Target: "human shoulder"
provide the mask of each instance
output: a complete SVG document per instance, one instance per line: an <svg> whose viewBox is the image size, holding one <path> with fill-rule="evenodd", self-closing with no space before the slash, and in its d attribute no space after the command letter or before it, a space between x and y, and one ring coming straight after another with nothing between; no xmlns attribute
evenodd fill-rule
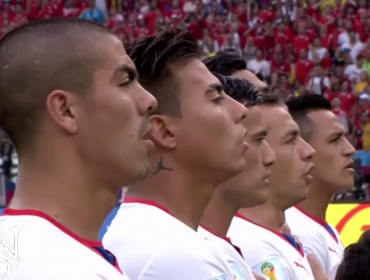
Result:
<svg viewBox="0 0 370 280"><path fill-rule="evenodd" d="M211 257L208 253L204 254L202 250L194 250L194 248L188 248L184 246L177 246L179 247L171 248L167 247L163 249L151 258L143 269L140 278L142 280L167 279L186 280L190 279L194 280L217 279L229 279L231 275L227 268L220 263L217 263L217 260Z"/></svg>

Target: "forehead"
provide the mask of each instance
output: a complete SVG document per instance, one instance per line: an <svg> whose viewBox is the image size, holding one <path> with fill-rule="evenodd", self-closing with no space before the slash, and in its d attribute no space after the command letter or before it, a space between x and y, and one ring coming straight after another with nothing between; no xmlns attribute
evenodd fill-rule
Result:
<svg viewBox="0 0 370 280"><path fill-rule="evenodd" d="M315 132L313 135L318 137L322 136L323 137L328 137L334 133L337 133L344 132L344 129L337 116L332 112L328 110L317 110L308 113L307 116L314 122L315 126Z"/></svg>
<svg viewBox="0 0 370 280"><path fill-rule="evenodd" d="M257 90L262 91L266 89L267 88L267 84L261 81L256 75L251 72L247 70L240 70L233 73L232 76L235 77L244 79L250 82Z"/></svg>
<svg viewBox="0 0 370 280"><path fill-rule="evenodd" d="M95 44L96 50L95 49L96 54L95 55L99 57L100 61L100 66L97 72L99 72L99 75L113 75L114 71L120 66L124 64L128 65L135 69L134 64L126 52L121 41L117 37L113 36L105 36L101 38L99 43Z"/></svg>
<svg viewBox="0 0 370 280"><path fill-rule="evenodd" d="M198 59L192 59L184 64L178 65L173 65L171 68L175 76L180 83L181 91L188 93L193 93L206 92L210 84L220 84L220 81L210 72L202 61Z"/></svg>
<svg viewBox="0 0 370 280"><path fill-rule="evenodd" d="M294 131L298 130L298 126L292 118L288 111L286 107L278 105L260 105L262 116L266 124L269 134L275 138L284 137L287 132L294 130Z"/></svg>

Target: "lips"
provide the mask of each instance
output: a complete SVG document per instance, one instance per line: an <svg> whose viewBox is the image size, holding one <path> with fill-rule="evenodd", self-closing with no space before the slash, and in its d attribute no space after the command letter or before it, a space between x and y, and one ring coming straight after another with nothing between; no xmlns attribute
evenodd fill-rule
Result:
<svg viewBox="0 0 370 280"><path fill-rule="evenodd" d="M354 161L352 160L348 162L345 166L346 170L348 168L352 168L353 170L354 166Z"/></svg>
<svg viewBox="0 0 370 280"><path fill-rule="evenodd" d="M272 173L268 171L268 173L267 171L265 175L264 173L263 180L269 179L269 178L271 174Z"/></svg>
<svg viewBox="0 0 370 280"><path fill-rule="evenodd" d="M310 173L314 168L314 164L312 163L310 163L307 169L306 168L306 172L302 175L305 176L311 175L310 174Z"/></svg>

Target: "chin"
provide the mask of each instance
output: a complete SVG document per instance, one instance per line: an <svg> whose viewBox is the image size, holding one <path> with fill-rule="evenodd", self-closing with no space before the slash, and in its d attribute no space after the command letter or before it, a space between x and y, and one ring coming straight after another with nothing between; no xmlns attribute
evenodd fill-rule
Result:
<svg viewBox="0 0 370 280"><path fill-rule="evenodd" d="M337 192L347 191L351 190L354 186L354 180L349 178L345 179L347 180L343 180L339 182L333 186L337 186L338 189Z"/></svg>
<svg viewBox="0 0 370 280"><path fill-rule="evenodd" d="M151 166L149 160L145 160L145 162L140 162L140 164L136 164L136 169L134 165L129 171L128 169L125 173L127 174L127 181L126 185L134 184L135 183L143 180L150 174Z"/></svg>

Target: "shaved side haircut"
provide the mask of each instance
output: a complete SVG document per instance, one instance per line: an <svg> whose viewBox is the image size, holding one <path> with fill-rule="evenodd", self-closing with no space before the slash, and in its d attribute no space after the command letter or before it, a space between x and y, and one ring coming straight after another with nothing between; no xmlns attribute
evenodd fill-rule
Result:
<svg viewBox="0 0 370 280"><path fill-rule="evenodd" d="M220 81L225 92L229 96L240 103L248 107L252 107L260 103L262 100L261 94L257 90L251 83L244 79L230 76L223 76L216 74L214 74Z"/></svg>
<svg viewBox="0 0 370 280"><path fill-rule="evenodd" d="M313 111L324 110L331 111L331 104L327 99L322 96L315 94L306 94L308 95L303 95L292 99L286 102L286 104L291 115L300 128L301 136L306 142L309 142L313 134L315 128L315 124L307 114Z"/></svg>
<svg viewBox="0 0 370 280"><path fill-rule="evenodd" d="M176 68L182 66L192 59L200 59L204 53L191 33L181 30L183 29L174 28L162 32L158 34L137 39L132 44L124 46L136 67L139 74L139 81L144 88L157 98L158 102L158 107L152 114L164 114L174 116L181 116L179 77L175 77Z"/></svg>
<svg viewBox="0 0 370 280"><path fill-rule="evenodd" d="M8 33L0 42L0 126L7 134L19 152L28 144L33 141L40 124L40 120L45 112L47 96L54 90L64 90L74 94L85 95L92 91L94 87L93 74L101 63L99 56L95 55L97 49L93 44L98 44L102 36L116 36L111 31L100 25L80 19L50 19L46 20L35 21L19 27Z"/></svg>
<svg viewBox="0 0 370 280"><path fill-rule="evenodd" d="M245 60L240 56L236 54L227 52L219 52L219 53L212 57L208 58L206 58L203 62L211 72L217 73L222 75L225 76L230 76L234 73L238 71L245 70L247 70L247 65Z"/></svg>

